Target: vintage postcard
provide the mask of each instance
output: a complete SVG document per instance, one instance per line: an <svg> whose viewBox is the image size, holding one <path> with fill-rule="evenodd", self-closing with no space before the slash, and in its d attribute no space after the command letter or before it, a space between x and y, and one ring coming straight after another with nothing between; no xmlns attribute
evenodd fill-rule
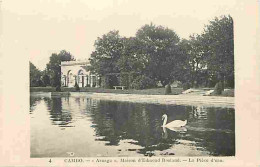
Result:
<svg viewBox="0 0 260 167"><path fill-rule="evenodd" d="M259 100L260 96L259 67L259 1L232 0L226 1L187 0L183 1L171 0L160 1L152 0L100 0L96 1L86 0L27 0L23 1L4 0L0 2L1 63L0 76L0 142L0 166L260 166L260 110Z"/></svg>

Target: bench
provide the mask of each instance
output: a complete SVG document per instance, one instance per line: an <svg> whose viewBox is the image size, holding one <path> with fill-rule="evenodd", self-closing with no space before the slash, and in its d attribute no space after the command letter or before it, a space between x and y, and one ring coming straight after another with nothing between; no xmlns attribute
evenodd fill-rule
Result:
<svg viewBox="0 0 260 167"><path fill-rule="evenodd" d="M116 91L118 87L119 88L123 90L125 90L123 89L127 86L113 86L115 89Z"/></svg>

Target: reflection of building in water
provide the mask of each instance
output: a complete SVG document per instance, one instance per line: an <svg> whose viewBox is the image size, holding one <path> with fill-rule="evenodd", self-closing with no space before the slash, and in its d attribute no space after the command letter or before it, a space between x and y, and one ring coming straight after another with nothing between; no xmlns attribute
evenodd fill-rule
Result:
<svg viewBox="0 0 260 167"><path fill-rule="evenodd" d="M90 98L85 99L87 100L87 107L91 107L89 108L94 107L95 108L98 104L98 100Z"/></svg>
<svg viewBox="0 0 260 167"><path fill-rule="evenodd" d="M192 112L191 115L192 113L191 117L193 118L200 119L207 119L207 112L205 107L203 106L192 106Z"/></svg>
<svg viewBox="0 0 260 167"><path fill-rule="evenodd" d="M63 101L60 97L58 98L52 98L52 103L50 103L51 107L50 114L50 120L52 120L53 124L62 127L69 127L70 122L71 124L72 116L70 110L65 110L63 109L64 103L63 105Z"/></svg>
<svg viewBox="0 0 260 167"><path fill-rule="evenodd" d="M92 72L88 71L86 67L90 65L88 61L63 61L65 62L61 62L61 86L66 87L74 87L76 83L80 86L78 87L100 87L101 78L98 76L90 73Z"/></svg>

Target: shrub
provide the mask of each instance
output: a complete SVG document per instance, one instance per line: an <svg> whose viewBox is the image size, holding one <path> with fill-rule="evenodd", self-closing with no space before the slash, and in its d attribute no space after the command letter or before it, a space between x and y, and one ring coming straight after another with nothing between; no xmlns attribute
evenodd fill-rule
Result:
<svg viewBox="0 0 260 167"><path fill-rule="evenodd" d="M129 73L121 73L120 76L120 85L123 86L127 86L125 87L129 88Z"/></svg>
<svg viewBox="0 0 260 167"><path fill-rule="evenodd" d="M134 81L131 84L131 88L136 89L144 89L156 87L156 82L152 79L146 76L142 75L141 75L137 77L136 77Z"/></svg>
<svg viewBox="0 0 260 167"><path fill-rule="evenodd" d="M76 92L77 91L80 91L80 89L76 81L74 88L75 87Z"/></svg>
<svg viewBox="0 0 260 167"><path fill-rule="evenodd" d="M106 76L102 76L101 79L101 86L102 88L106 88ZM89 84L89 86L90 86L90 85Z"/></svg>
<svg viewBox="0 0 260 167"><path fill-rule="evenodd" d="M226 84L227 87L234 88L235 87L235 83L234 76L229 77L231 76L229 76L227 79Z"/></svg>
<svg viewBox="0 0 260 167"><path fill-rule="evenodd" d="M221 94L224 89L223 90L222 82L218 82L215 86L214 90L214 94L217 95L221 95Z"/></svg>
<svg viewBox="0 0 260 167"><path fill-rule="evenodd" d="M167 85L166 86L165 91L165 95L171 94L172 93L170 84L169 84Z"/></svg>
<svg viewBox="0 0 260 167"><path fill-rule="evenodd" d="M222 96L227 97L234 97L235 96L235 92L234 89L230 89L232 90L226 90L222 92Z"/></svg>
<svg viewBox="0 0 260 167"><path fill-rule="evenodd" d="M102 79L103 82L102 87L109 89L112 89L113 87L114 86L119 85L118 76L120 75L116 74L107 74L109 75L105 75Z"/></svg>
<svg viewBox="0 0 260 167"><path fill-rule="evenodd" d="M112 88L111 83L111 77L108 75L106 75L104 79L105 83L104 81L104 88L111 89Z"/></svg>
<svg viewBox="0 0 260 167"><path fill-rule="evenodd" d="M55 90L58 92L62 91L61 90L61 88L59 84L58 87L57 85Z"/></svg>
<svg viewBox="0 0 260 167"><path fill-rule="evenodd" d="M48 75L44 74L42 78L43 83L45 86L49 86L50 84L50 77Z"/></svg>
<svg viewBox="0 0 260 167"><path fill-rule="evenodd" d="M183 86L183 90L191 89L189 88L191 87L189 83L187 82L188 83L184 83Z"/></svg>
<svg viewBox="0 0 260 167"><path fill-rule="evenodd" d="M37 86L42 87L44 86L43 82L39 79L38 81L37 79Z"/></svg>

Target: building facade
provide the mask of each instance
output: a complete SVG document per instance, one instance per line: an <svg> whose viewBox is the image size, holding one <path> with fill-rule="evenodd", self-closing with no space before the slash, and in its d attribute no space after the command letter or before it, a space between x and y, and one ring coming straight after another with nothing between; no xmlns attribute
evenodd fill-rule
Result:
<svg viewBox="0 0 260 167"><path fill-rule="evenodd" d="M76 83L77 83L79 87L100 87L100 77L91 73L91 72L86 70L86 67L90 65L90 63L89 62L85 60L86 61L67 61L61 62L61 86L64 87L74 87Z"/></svg>

